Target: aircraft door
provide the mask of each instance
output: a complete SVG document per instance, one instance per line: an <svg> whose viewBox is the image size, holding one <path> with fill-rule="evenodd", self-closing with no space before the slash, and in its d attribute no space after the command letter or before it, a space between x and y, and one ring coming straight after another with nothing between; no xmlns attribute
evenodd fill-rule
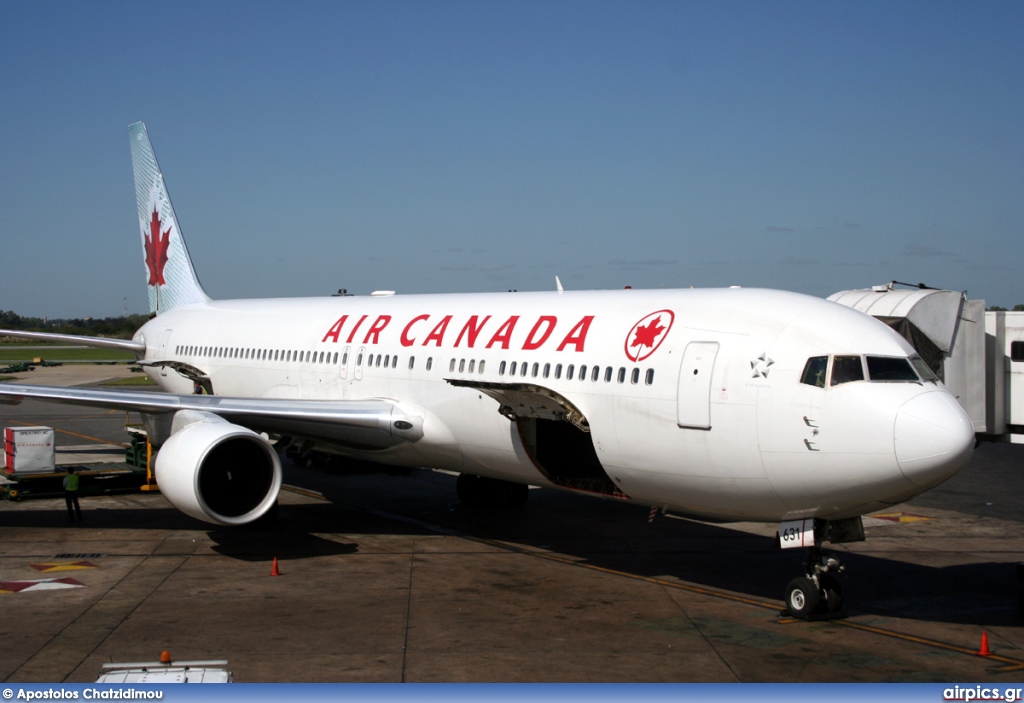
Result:
<svg viewBox="0 0 1024 703"><path fill-rule="evenodd" d="M677 424L682 428L710 429L710 394L713 368L719 347L717 342L698 342L691 342L686 346L680 368L677 399Z"/></svg>
<svg viewBox="0 0 1024 703"><path fill-rule="evenodd" d="M347 345L343 350L339 367L339 375L342 380L347 379L349 374L349 367L352 362L351 355L351 348Z"/></svg>
<svg viewBox="0 0 1024 703"><path fill-rule="evenodd" d="M363 373L363 365L365 354L365 347L360 347L357 352L354 364L354 376L356 380L361 380Z"/></svg>
<svg viewBox="0 0 1024 703"><path fill-rule="evenodd" d="M168 352L168 348L173 329L165 329L161 335L158 347L159 349L159 360L167 360L169 356ZM159 366L159 374L164 377L168 375L166 366Z"/></svg>

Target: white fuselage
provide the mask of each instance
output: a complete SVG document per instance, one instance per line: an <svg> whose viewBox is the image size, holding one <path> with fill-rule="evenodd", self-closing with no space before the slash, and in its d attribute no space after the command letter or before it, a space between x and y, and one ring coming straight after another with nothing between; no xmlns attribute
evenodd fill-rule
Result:
<svg viewBox="0 0 1024 703"><path fill-rule="evenodd" d="M573 445L529 421L550 416L550 409L530 410L531 399L559 398L584 416L597 463L587 471L607 474L605 495L712 519L774 521L802 517L844 518L901 502L945 480L968 460L973 436L969 419L940 384L924 380L895 382L867 380L831 385L800 382L810 357L911 357L914 349L882 323L848 308L805 295L758 289L691 290L388 296L219 301L176 308L149 321L135 337L145 341L147 361L176 362L202 371L218 396L315 400L385 399L424 419L422 439L388 448L362 448L312 428L304 439L327 451L394 464L440 468L542 486L590 489L573 478ZM164 390L188 395L194 383L166 365L148 371ZM501 414L503 393L515 393L522 404Z"/></svg>

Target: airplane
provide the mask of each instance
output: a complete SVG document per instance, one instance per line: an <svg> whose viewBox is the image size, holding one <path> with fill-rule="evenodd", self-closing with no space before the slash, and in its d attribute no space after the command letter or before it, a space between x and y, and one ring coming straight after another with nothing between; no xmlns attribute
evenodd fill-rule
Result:
<svg viewBox="0 0 1024 703"><path fill-rule="evenodd" d="M282 483L281 451L318 452L357 460L458 472L457 497L469 505L520 505L531 485L596 496L703 520L779 523L779 546L807 549L804 573L787 583L784 596L789 613L804 620L841 613L843 564L822 546L865 539L861 516L905 501L947 480L970 460L975 440L971 420L913 348L885 324L848 307L799 293L737 287L718 289L571 291L530 292L406 295L380 290L369 295L284 299L212 300L199 282L144 123L128 127L151 317L129 341L3 330L2 334L129 350L162 392L146 392L0 384L0 397L11 403L27 398L139 412L156 447L155 474L161 491L175 507L200 520L228 526L252 522L274 509Z"/></svg>

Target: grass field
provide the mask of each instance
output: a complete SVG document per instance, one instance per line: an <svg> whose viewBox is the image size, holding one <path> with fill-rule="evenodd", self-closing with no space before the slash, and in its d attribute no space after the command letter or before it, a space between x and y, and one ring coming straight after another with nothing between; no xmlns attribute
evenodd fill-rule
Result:
<svg viewBox="0 0 1024 703"><path fill-rule="evenodd" d="M91 362L102 361L135 362L135 356L129 352L122 352L115 350L56 345L36 346L14 345L0 345L0 365L4 365L9 363L31 361L36 358L41 358L48 361L63 362Z"/></svg>
<svg viewBox="0 0 1024 703"><path fill-rule="evenodd" d="M107 381L102 384L104 386L111 386L148 387L156 387L156 383L146 375L138 374L131 377Z"/></svg>

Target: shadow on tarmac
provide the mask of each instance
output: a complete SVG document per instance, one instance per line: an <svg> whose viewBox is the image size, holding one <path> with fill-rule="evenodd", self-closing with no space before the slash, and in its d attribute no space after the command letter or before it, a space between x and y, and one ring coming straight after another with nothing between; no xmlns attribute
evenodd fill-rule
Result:
<svg viewBox="0 0 1024 703"><path fill-rule="evenodd" d="M640 577L673 577L705 588L728 591L781 608L783 586L802 572L803 550L778 550L771 538L711 524L659 517L650 525L647 508L550 490L532 490L528 505L511 511L473 510L455 501L454 476L419 470L407 477L363 470L345 474L297 467L285 462L286 484L321 493L327 502L280 505L276 523L214 529L169 507L126 509L95 509L84 499L85 528L190 531L205 531L219 554L246 562L301 559L358 552L358 535L436 535L439 531L521 552L533 550L565 555L586 565ZM881 556L836 550L847 567L844 583L847 614L884 616L984 626L1019 625L1016 564L986 561L940 565L917 564ZM15 527L51 527L67 525L64 510L0 511L0 525ZM952 545L949 551L914 551L910 535L898 555L936 562L969 559ZM319 535L343 535L354 542L338 542ZM74 523L68 530L83 529Z"/></svg>

